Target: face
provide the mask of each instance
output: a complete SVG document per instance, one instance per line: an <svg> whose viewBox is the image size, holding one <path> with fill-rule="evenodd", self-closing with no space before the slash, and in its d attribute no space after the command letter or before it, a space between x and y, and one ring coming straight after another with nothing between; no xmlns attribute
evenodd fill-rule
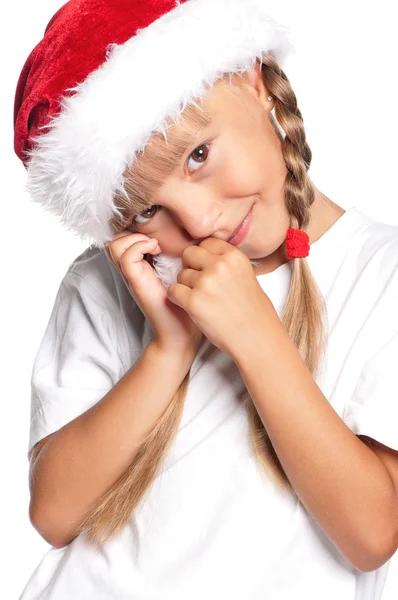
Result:
<svg viewBox="0 0 398 600"><path fill-rule="evenodd" d="M281 142L270 121L269 114L274 104L268 100L269 93L264 85L258 65L253 71L233 78L233 94L227 82L217 82L210 91L209 96L202 100L201 105L211 119L211 123L198 132L193 146L189 147L179 163L165 178L151 196L151 206L134 217L129 229L157 239L163 253L171 257L180 257L187 246L195 244L210 236L227 241L252 208L251 224L246 237L236 246L251 259L260 259L264 257L281 256L281 248L285 240L289 219L284 204L283 188L286 175L286 167L281 150ZM167 136L187 130L183 117L178 126L174 123L167 131Z"/></svg>

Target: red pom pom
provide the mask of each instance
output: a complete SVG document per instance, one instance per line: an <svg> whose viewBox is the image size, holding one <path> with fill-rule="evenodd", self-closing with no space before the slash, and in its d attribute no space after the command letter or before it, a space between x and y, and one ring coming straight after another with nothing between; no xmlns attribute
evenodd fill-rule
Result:
<svg viewBox="0 0 398 600"><path fill-rule="evenodd" d="M293 228L289 228L287 234L286 240L286 244L287 254L288 258L296 258L307 257L310 251L309 238L308 234L304 230Z"/></svg>

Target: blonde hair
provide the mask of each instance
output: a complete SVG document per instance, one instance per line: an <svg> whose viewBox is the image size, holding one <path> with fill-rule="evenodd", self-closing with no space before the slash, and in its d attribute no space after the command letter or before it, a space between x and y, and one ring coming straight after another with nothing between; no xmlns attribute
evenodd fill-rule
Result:
<svg viewBox="0 0 398 600"><path fill-rule="evenodd" d="M144 496L156 475L167 450L177 434L189 383L189 371L169 405L142 442L130 465L113 487L103 495L81 524L79 532L84 532L90 541L100 546L121 531ZM271 54L265 54L260 62L264 83L275 100L276 123L270 112L271 123L281 142L281 147L287 170L284 191L285 206L290 216L290 227L306 229L310 219L310 208L314 201L316 189L307 173L311 163L312 153L307 143L302 116L297 106L297 100L287 77ZM326 305L304 257L291 260L292 276L288 295L281 321L311 373L315 377L326 342L325 329ZM179 161L186 148L186 140L179 138L168 140L168 152L158 152L162 134L155 134L145 148L142 158L126 171L126 198L120 195L117 199L121 213L114 218L113 226L119 228L132 210L136 215L149 206L151 197L156 187L161 185L164 177ZM248 416L253 452L258 464L284 493L296 494L283 469L265 428L246 388L242 399ZM192 127L192 132L209 123L209 117L192 104L185 108L184 113ZM211 347L209 357L219 350ZM279 130L278 123L285 135Z"/></svg>

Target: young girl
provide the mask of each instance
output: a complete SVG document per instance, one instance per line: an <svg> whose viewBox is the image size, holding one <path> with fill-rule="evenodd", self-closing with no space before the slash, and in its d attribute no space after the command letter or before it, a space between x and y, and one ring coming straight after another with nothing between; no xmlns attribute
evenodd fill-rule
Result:
<svg viewBox="0 0 398 600"><path fill-rule="evenodd" d="M286 600L294 597L328 600L380 600L389 562L398 544L398 447L395 375L398 352L398 227L375 221L356 207L346 210L319 192L308 175L312 157L295 95L281 66L292 49L289 32L269 18L267 3L260 0L71 0L56 14L22 71L15 103L15 149L26 165L31 196L91 244L69 267L61 283L32 371L32 415L29 445L32 525L52 547L43 558L21 594L21 600L204 600Z"/></svg>

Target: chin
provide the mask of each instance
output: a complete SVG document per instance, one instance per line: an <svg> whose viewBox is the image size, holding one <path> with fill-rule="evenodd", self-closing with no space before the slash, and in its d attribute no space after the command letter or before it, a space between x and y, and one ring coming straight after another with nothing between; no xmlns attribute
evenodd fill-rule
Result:
<svg viewBox="0 0 398 600"><path fill-rule="evenodd" d="M180 257L169 256L163 253L152 256L152 265L156 274L165 287L177 282L177 277L179 272L182 268L182 258ZM249 259L254 268L256 267L261 263L258 261Z"/></svg>

